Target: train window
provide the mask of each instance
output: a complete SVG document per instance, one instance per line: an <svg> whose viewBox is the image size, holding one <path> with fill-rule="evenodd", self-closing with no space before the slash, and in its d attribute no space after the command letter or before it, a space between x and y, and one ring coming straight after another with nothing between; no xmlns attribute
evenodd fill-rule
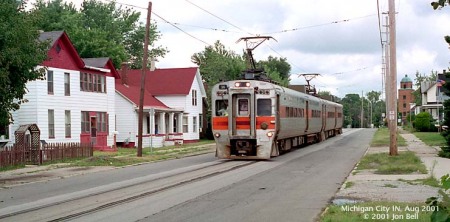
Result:
<svg viewBox="0 0 450 222"><path fill-rule="evenodd" d="M238 115L241 116L248 116L249 112L248 111L248 99L239 99L238 102Z"/></svg>
<svg viewBox="0 0 450 222"><path fill-rule="evenodd" d="M227 107L227 100L216 100L216 116L228 116Z"/></svg>
<svg viewBox="0 0 450 222"><path fill-rule="evenodd" d="M257 115L260 116L270 116L272 115L271 108L272 107L271 103L271 99L258 99L257 102Z"/></svg>

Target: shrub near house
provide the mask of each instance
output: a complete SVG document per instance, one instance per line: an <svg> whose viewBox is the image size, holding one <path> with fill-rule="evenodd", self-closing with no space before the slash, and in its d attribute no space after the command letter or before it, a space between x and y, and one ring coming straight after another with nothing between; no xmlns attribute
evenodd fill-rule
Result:
<svg viewBox="0 0 450 222"><path fill-rule="evenodd" d="M415 118L414 124L414 128L418 131L423 132L433 132L437 131L437 130L433 122L435 122L434 121L430 113L426 112L422 112L418 114L417 114Z"/></svg>

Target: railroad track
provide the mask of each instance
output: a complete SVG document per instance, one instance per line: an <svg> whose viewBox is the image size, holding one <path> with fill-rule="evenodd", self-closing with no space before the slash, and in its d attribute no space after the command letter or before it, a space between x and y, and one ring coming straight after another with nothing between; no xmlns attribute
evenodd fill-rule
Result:
<svg viewBox="0 0 450 222"><path fill-rule="evenodd" d="M39 201L0 209L0 220L5 221L65 221L87 216L91 214L148 197L160 193L213 177L255 164L255 161L215 161L206 163L180 169L147 176L128 181L119 182L114 184L94 188L65 195L47 198Z"/></svg>

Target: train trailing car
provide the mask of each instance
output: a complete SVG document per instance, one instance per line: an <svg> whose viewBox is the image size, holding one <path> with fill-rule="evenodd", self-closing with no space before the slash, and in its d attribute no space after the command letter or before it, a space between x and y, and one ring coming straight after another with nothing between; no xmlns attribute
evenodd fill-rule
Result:
<svg viewBox="0 0 450 222"><path fill-rule="evenodd" d="M262 81L255 78L245 78L240 80L227 81L216 84L212 89L212 128L217 147L216 154L218 158L233 159L269 159L296 146L321 141L325 139L342 133L343 117L343 108L341 104L329 101L304 93L293 90L268 81Z"/></svg>

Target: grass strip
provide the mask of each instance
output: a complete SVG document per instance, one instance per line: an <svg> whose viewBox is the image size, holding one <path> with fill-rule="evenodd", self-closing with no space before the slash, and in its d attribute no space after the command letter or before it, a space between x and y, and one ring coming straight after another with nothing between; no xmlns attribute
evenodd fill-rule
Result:
<svg viewBox="0 0 450 222"><path fill-rule="evenodd" d="M357 170L371 169L376 169L375 173L380 174L404 174L419 173L426 174L427 170L425 166L421 161L415 154L414 152L408 151L403 152L399 152L399 155L395 156L391 156L387 153L382 153L368 154L363 157L358 165Z"/></svg>

